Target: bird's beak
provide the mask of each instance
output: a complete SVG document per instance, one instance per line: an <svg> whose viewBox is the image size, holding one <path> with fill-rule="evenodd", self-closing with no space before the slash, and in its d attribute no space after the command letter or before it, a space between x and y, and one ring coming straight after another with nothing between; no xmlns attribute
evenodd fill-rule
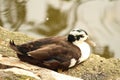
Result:
<svg viewBox="0 0 120 80"><path fill-rule="evenodd" d="M84 41L87 42L90 46L95 47L96 45L97 44L88 38Z"/></svg>

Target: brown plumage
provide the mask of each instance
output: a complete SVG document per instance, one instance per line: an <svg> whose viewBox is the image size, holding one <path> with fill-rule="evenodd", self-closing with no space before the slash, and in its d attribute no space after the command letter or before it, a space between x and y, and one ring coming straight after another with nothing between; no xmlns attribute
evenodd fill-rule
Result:
<svg viewBox="0 0 120 80"><path fill-rule="evenodd" d="M78 60L81 56L81 52L79 48L70 42L68 41L66 37L48 37L50 38L45 38L30 42L24 44L18 45L15 44L14 41L11 40L10 43L10 47L17 52L17 55L20 60L32 64L43 67L48 68L54 70L60 69L65 70L69 69L70 63L71 63L71 59L73 59L73 58L77 61L79 61ZM76 62L77 65L78 62Z"/></svg>

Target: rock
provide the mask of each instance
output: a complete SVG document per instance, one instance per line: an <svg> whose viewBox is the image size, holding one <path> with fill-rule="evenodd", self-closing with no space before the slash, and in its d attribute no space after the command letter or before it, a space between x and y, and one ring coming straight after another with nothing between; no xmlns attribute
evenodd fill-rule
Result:
<svg viewBox="0 0 120 80"><path fill-rule="evenodd" d="M8 31L3 28L0 27L0 54L4 55L5 56L16 56L14 51L9 48L9 46L8 42L11 40L16 40L14 41L18 44L22 43L33 40L35 38L29 37L26 35L18 32L14 32Z"/></svg>
<svg viewBox="0 0 120 80"><path fill-rule="evenodd" d="M85 80L119 80L120 78L120 59L110 58L111 59L106 59L97 55L93 54L91 54L90 58L84 62L77 66L68 70L69 71L64 71L62 74L55 72L54 71L39 67L35 66L19 61L18 58L15 58L16 56L15 52L11 49L10 50L9 45L8 43L10 39L15 40L16 43L19 44L33 40L35 39L30 37L24 34L16 32L11 32L6 30L2 28L0 28L0 53L1 55L0 55L0 80L6 78L10 78L10 80L12 80L12 78L17 76L17 77L22 79L23 80L32 80L36 79L47 80L81 80L80 77ZM31 74L35 76L33 76L25 74L22 73L26 73L24 72ZM17 73L19 70L20 74L16 73L17 70ZM1 74L5 74L3 75L1 75ZM9 77L8 75L9 75L11 76ZM12 74L13 77L11 77ZM22 76L24 77L19 77ZM18 78L17 80L19 80ZM73 76L75 77L72 77Z"/></svg>
<svg viewBox="0 0 120 80"><path fill-rule="evenodd" d="M15 74L12 72L8 71L0 70L0 80L36 80L36 79L29 76L24 75L20 74L22 75L16 74Z"/></svg>
<svg viewBox="0 0 120 80"><path fill-rule="evenodd" d="M19 77L24 80L26 80L26 78L29 80L29 79L32 80L82 80L82 79L70 76L63 74L58 73L54 71L43 68L36 66L26 63L22 62L17 58L13 57L1 57L0 60L0 65L1 71L0 69L0 74L2 74L6 74L2 76L2 75L0 77L1 78L5 79L8 78L8 74L10 77L9 76L10 80L13 80L13 76L17 78L19 78ZM12 77L10 76L11 74L12 76ZM33 79L30 79L31 78Z"/></svg>
<svg viewBox="0 0 120 80"><path fill-rule="evenodd" d="M88 60L79 65L73 69L69 69L69 70L65 72L65 74L77 77L80 77L86 80L117 80L117 78L120 78L120 59L110 58L112 59L106 59L97 55L92 54Z"/></svg>

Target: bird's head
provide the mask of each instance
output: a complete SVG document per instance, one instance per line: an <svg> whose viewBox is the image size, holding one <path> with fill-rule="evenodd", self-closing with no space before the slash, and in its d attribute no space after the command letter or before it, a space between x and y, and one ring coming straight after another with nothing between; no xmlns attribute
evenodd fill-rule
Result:
<svg viewBox="0 0 120 80"><path fill-rule="evenodd" d="M71 31L68 36L68 41L72 43L76 43L75 42L79 43L79 44L83 42L87 42L89 45L93 46L97 45L95 43L88 38L88 34L85 30L81 29L75 29Z"/></svg>

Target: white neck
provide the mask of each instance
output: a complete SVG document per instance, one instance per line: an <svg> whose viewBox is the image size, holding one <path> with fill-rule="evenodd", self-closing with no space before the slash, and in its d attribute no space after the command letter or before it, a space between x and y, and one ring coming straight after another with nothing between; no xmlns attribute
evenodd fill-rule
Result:
<svg viewBox="0 0 120 80"><path fill-rule="evenodd" d="M74 42L73 43L73 44L80 48L81 52L81 57L79 59L79 63L80 63L86 60L86 58L87 60L90 55L90 46L85 42L76 41Z"/></svg>

